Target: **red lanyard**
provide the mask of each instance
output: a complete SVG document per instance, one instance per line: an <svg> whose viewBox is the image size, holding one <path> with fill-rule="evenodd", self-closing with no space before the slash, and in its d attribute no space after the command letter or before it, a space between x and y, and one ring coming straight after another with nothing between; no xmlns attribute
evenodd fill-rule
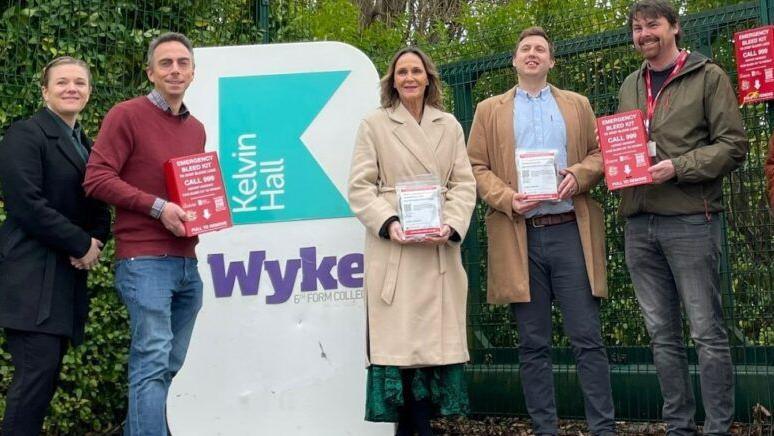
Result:
<svg viewBox="0 0 774 436"><path fill-rule="evenodd" d="M675 62L674 69L667 78L659 91L654 98L651 85L651 78L650 69L646 68L644 79L647 96L647 111L645 123L646 130L650 135L650 124L653 118L657 101L663 90L672 79L677 75L684 65L689 54L689 52L683 49L678 56Z"/></svg>

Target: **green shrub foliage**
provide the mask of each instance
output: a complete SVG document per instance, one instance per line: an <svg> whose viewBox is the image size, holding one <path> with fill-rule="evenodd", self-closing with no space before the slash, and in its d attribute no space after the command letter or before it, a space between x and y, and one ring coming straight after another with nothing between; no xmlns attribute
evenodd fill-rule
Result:
<svg viewBox="0 0 774 436"><path fill-rule="evenodd" d="M92 69L94 90L81 120L86 131L94 138L104 113L116 102L147 92L150 88L143 69L148 42L164 31L179 31L189 36L196 46L231 45L261 42L262 34L256 23L256 1L149 0L31 0L3 2L0 20L0 129L3 133L12 121L29 116L42 106L39 86L40 70L50 59L62 55L71 55L87 61ZM44 428L49 435L111 434L119 428L126 410L126 366L129 341L128 316L113 287L112 257L113 242L105 250L105 260L90 274L89 283L92 305L86 331L87 341L81 346L70 350L65 357L60 385ZM3 350L0 354L0 415L6 406L4 396L12 375L9 354ZM6 218L0 201L0 220ZM0 345L5 341L0 334Z"/></svg>

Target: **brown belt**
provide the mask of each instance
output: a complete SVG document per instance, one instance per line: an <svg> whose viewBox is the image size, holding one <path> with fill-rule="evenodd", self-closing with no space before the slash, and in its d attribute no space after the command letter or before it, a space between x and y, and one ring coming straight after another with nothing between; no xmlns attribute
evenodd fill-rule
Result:
<svg viewBox="0 0 774 436"><path fill-rule="evenodd" d="M537 228L562 224L576 220L576 215L574 211L564 213L538 216L526 219L527 226L535 227Z"/></svg>

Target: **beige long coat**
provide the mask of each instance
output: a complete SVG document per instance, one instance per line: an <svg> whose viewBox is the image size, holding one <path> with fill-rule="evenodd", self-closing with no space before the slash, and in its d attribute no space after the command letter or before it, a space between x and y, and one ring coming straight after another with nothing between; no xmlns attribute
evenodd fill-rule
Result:
<svg viewBox="0 0 774 436"><path fill-rule="evenodd" d="M495 304L530 301L526 228L524 216L512 212L512 199L516 189L515 144L513 118L514 87L504 94L489 98L478 104L469 138L468 152L476 180L479 196L490 206L486 216L488 239L488 302ZM588 275L593 295L599 297L607 297L604 215L599 204L588 195L588 191L599 182L603 172L602 160L595 135L595 116L587 98L575 93L561 90L551 86L551 90L566 124L568 170L577 178L580 193L573 197L573 201Z"/></svg>
<svg viewBox="0 0 774 436"><path fill-rule="evenodd" d="M366 228L365 267L365 282L368 334L368 357L372 364L400 366L417 366L459 363L469 360L466 333L467 276L461 264L460 243L450 241L440 246L402 245L379 236L379 231L387 219L398 215L394 185L406 177L432 173L446 189L442 220L464 238L475 203L475 182L466 153L462 128L452 115L428 106L424 108L420 125L401 104L394 109L379 109L362 120L356 141L349 183L349 199L351 208Z"/></svg>

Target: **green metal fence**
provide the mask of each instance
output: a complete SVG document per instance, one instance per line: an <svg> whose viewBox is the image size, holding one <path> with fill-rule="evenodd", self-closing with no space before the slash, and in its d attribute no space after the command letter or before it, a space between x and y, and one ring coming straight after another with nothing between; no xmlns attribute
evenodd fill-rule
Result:
<svg viewBox="0 0 774 436"><path fill-rule="evenodd" d="M753 422L752 410L758 403L771 409L774 403L774 222L767 206L762 168L772 127L772 107L762 104L742 108L751 147L747 162L727 179L725 186L724 243L721 271L724 310L731 339L736 378L736 419L743 422ZM592 194L605 206L610 297L602 306L603 332L610 359L617 418L630 420L651 420L660 418L661 397L646 333L624 262L622 220L617 214L617 197L600 186ZM464 259L470 278L469 311L469 337L472 359L469 371L473 412L477 414L526 415L518 373L518 336L505 307L487 305L486 300L486 231L483 218L484 206L479 205L464 247ZM625 16L610 11L606 19L586 22L588 31L556 41L556 65L549 80L560 87L587 95L599 116L614 112L617 105L617 92L624 78L641 64L641 59L633 50ZM734 32L768 23L768 16L774 17L774 2L764 1L737 4L684 16L682 22L685 34L681 45L711 57L736 81L732 38ZM478 58L443 65L441 71L453 101L453 111L468 132L472 121L475 104L485 98L503 92L514 85L510 50ZM560 314L555 310L553 363L560 416L583 418L583 404L571 350L559 326ZM585 19L569 10L564 17L543 17L534 24L544 25L551 35L567 35L569 25ZM691 343L689 361L699 408L700 402L696 353Z"/></svg>

